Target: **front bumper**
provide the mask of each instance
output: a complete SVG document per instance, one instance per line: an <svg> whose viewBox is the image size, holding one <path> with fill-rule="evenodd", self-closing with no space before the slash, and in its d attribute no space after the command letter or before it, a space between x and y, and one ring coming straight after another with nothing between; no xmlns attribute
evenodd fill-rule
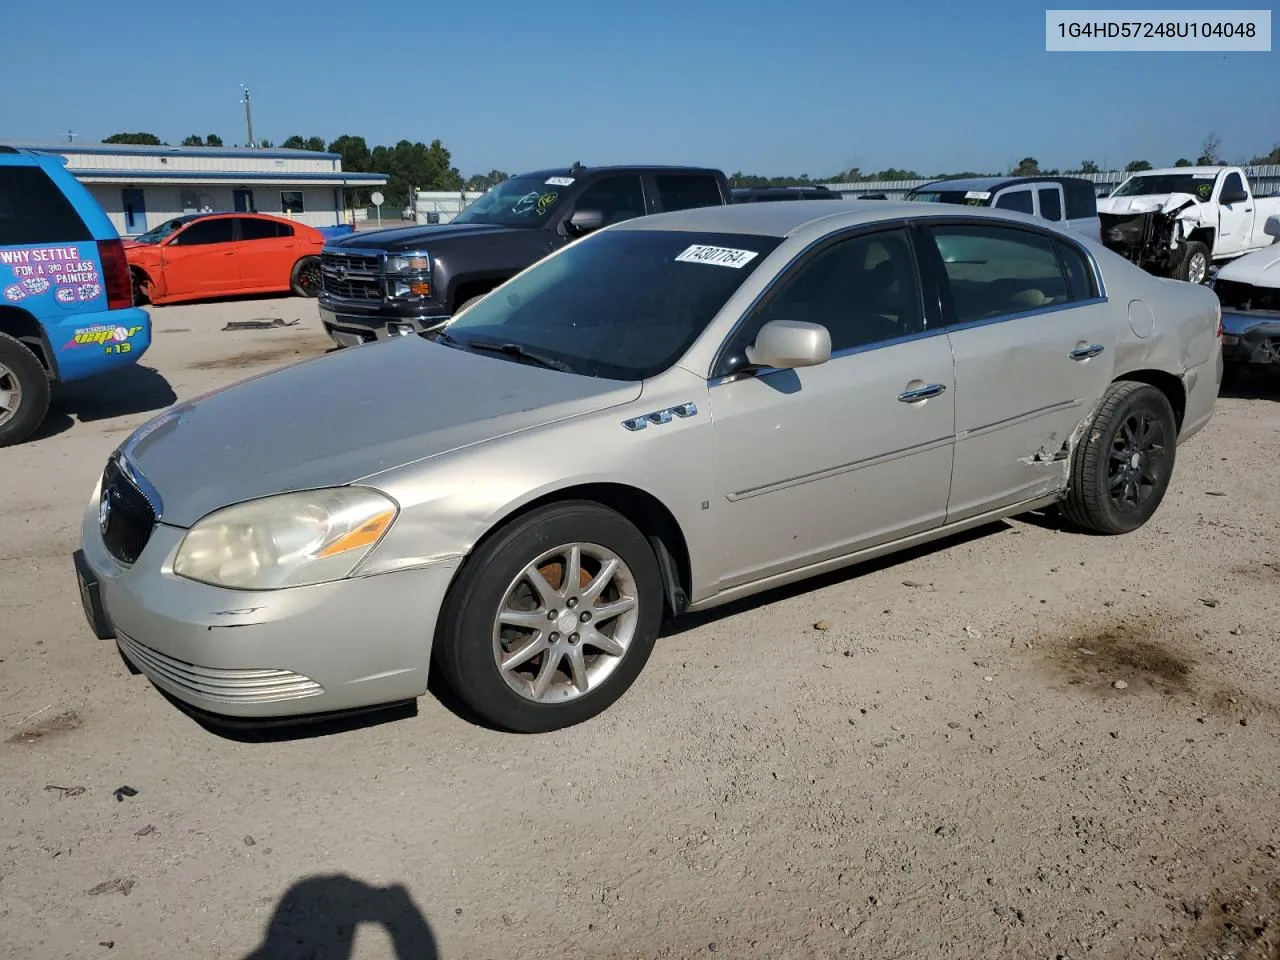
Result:
<svg viewBox="0 0 1280 960"><path fill-rule="evenodd" d="M326 298L322 296L318 304L320 320L328 336L340 346L354 346L407 333L420 333L438 326L450 318L441 304L426 303L420 311L395 308L385 304L364 306Z"/></svg>
<svg viewBox="0 0 1280 960"><path fill-rule="evenodd" d="M1223 355L1226 362L1236 364L1280 365L1280 314L1273 312L1249 313L1223 310Z"/></svg>
<svg viewBox="0 0 1280 960"><path fill-rule="evenodd" d="M124 657L168 695L211 716L270 719L347 711L413 699L424 694L437 616L459 561L438 562L421 568L276 591L244 591L224 589L179 578L170 572L172 559L185 531L159 524L136 563L125 567L107 552L100 536L96 500L86 507L76 568L88 620L100 638L115 639Z"/></svg>

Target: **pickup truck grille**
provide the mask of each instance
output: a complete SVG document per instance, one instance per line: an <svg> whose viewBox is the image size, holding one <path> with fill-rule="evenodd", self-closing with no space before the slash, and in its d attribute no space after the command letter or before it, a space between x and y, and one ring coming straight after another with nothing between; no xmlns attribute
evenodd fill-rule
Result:
<svg viewBox="0 0 1280 960"><path fill-rule="evenodd" d="M323 253L321 257L321 268L325 293L338 298L350 300L381 300L383 295L379 273L380 259L375 255L339 254Z"/></svg>

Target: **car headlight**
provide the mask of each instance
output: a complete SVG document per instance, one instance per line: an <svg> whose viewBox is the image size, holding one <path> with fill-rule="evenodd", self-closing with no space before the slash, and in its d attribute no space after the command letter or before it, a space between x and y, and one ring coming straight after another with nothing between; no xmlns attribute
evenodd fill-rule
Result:
<svg viewBox="0 0 1280 960"><path fill-rule="evenodd" d="M380 492L364 487L339 487L272 496L217 510L194 524L180 543L173 565L175 575L232 589L265 590L308 585L342 579L350 575L373 549L398 515L398 504Z"/></svg>
<svg viewBox="0 0 1280 960"><path fill-rule="evenodd" d="M430 268L430 258L425 254L414 254L410 255L395 255L386 257L385 269L388 274L394 274L428 272Z"/></svg>

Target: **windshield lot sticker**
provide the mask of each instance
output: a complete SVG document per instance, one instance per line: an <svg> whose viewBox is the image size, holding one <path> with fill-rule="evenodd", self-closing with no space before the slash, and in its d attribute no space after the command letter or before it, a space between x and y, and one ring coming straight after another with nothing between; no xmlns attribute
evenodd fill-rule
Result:
<svg viewBox="0 0 1280 960"><path fill-rule="evenodd" d="M1197 174L1192 174L1192 179L1203 180L1214 180L1216 177L1216 173L1199 173Z"/></svg>
<svg viewBox="0 0 1280 960"><path fill-rule="evenodd" d="M705 263L739 269L757 256L759 252L753 251L702 245L692 245L675 257L675 262Z"/></svg>
<svg viewBox="0 0 1280 960"><path fill-rule="evenodd" d="M528 213L533 210L539 198L538 191L533 191L519 198L511 209L513 214L520 215Z"/></svg>
<svg viewBox="0 0 1280 960"><path fill-rule="evenodd" d="M126 326L100 325L74 329L73 338L64 345L63 349L71 349L86 346L102 346L107 353L131 353L132 345L128 342L142 330L141 326L127 327Z"/></svg>
<svg viewBox="0 0 1280 960"><path fill-rule="evenodd" d="M991 193L987 191L967 191L965 194L965 200L986 200L991 197Z"/></svg>
<svg viewBox="0 0 1280 960"><path fill-rule="evenodd" d="M8 266L16 282L5 288L5 299L15 303L29 296L42 296L52 291L56 300L64 304L94 300L102 294L101 279L96 261L86 259L79 246L63 246L0 251L0 266Z"/></svg>
<svg viewBox="0 0 1280 960"><path fill-rule="evenodd" d="M557 176L548 178L545 182L546 185L557 186L571 186L574 182L574 178L570 177L561 177Z"/></svg>

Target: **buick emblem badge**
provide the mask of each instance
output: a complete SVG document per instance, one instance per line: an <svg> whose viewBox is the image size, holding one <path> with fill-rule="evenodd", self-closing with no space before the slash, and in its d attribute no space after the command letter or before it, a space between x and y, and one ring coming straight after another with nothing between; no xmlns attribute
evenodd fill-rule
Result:
<svg viewBox="0 0 1280 960"><path fill-rule="evenodd" d="M101 532L105 535L107 532L110 524L111 506L110 490L104 490L101 495L98 513L98 518Z"/></svg>

